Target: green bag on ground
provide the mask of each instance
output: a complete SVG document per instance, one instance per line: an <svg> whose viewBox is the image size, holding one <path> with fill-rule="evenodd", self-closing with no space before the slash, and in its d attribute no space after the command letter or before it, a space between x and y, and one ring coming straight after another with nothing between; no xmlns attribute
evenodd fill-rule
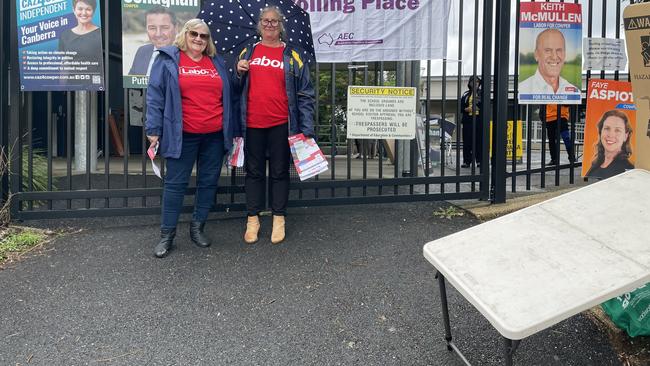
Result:
<svg viewBox="0 0 650 366"><path fill-rule="evenodd" d="M602 308L619 328L625 330L630 337L643 336L650 336L650 282L632 291L607 301L601 304Z"/></svg>

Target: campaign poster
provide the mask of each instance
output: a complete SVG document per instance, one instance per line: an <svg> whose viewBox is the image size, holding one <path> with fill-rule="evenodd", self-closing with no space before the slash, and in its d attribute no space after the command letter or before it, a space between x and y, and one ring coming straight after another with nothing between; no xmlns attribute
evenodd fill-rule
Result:
<svg viewBox="0 0 650 366"><path fill-rule="evenodd" d="M587 95L587 106L584 136L584 154L581 175L585 177L601 179L608 178L633 168L637 154L635 150L636 120L636 109L630 82L605 79L589 79Z"/></svg>
<svg viewBox="0 0 650 366"><path fill-rule="evenodd" d="M650 170L650 3L641 3L628 6L624 10L623 19L629 62L629 72L637 108L636 114L638 126L636 136L637 158L635 162L635 167Z"/></svg>
<svg viewBox="0 0 650 366"><path fill-rule="evenodd" d="M123 88L146 89L151 66L157 55L157 50L162 47L172 45L177 34L188 20L195 18L200 10L200 0L170 1L158 1L122 0L122 44Z"/></svg>
<svg viewBox="0 0 650 366"><path fill-rule="evenodd" d="M104 76L100 0L16 0L18 50L21 91L55 91L84 90L99 91L104 90Z"/></svg>
<svg viewBox="0 0 650 366"><path fill-rule="evenodd" d="M519 104L580 104L582 79L581 71L582 63L582 16L580 4L551 2L521 2L520 7L519 75L518 94Z"/></svg>

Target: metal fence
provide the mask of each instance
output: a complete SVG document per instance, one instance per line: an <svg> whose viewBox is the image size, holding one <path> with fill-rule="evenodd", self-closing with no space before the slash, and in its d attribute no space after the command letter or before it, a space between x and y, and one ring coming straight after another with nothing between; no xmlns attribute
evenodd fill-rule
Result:
<svg viewBox="0 0 650 366"><path fill-rule="evenodd" d="M448 26L457 33L457 53L435 67L433 62L378 62L343 64L317 64L312 72L314 87L318 91L316 121L319 144L329 160L330 171L303 183L292 173L290 206L298 206L469 199L503 200L507 184L516 192L520 179L526 179L528 190L534 182L544 187L547 174L555 178L555 184L574 183L575 170L581 163L545 167L545 131L533 116L533 108L516 105L516 76L511 88L508 79L508 63L517 67L517 31L501 23L509 13L510 1L458 0L459 16ZM19 92L18 87L15 17L15 1L2 2L0 21L2 55L0 141L8 153L10 174L3 174L2 192L6 202L10 196L12 216L17 219L156 214L160 209L162 182L152 172L146 157L146 139L130 105L140 92L122 89L120 77L114 70L121 70L120 45L120 1L105 1L102 21L105 43L109 49L105 54L106 80L112 80L106 92ZM419 138L411 141L369 140L354 141L346 138L346 85L390 85L419 87L422 123ZM485 108L485 120L495 120L495 138L491 163L488 157L490 132L485 122L482 166L461 167L462 142L459 97L471 74L482 75L485 81L484 100L492 101ZM244 210L243 171L223 169L215 210ZM524 154L522 159L506 161L505 120L522 121ZM492 59L493 45L498 52L514 31L514 61L508 53L495 53L494 78L492 63L479 61ZM437 114L456 124L452 132L432 122ZM572 124L572 135L579 142L578 117L584 110L584 105L577 108ZM589 1L589 34L599 21L592 18L592 8L597 1ZM194 189L191 181L185 209L189 211ZM471 73L464 72L460 60L471 60ZM607 26L603 15L600 28L605 36ZM473 9L469 20L463 15L464 9ZM608 1L602 0L602 12L606 14ZM601 77L620 77L601 73ZM426 64L426 76L420 69Z"/></svg>

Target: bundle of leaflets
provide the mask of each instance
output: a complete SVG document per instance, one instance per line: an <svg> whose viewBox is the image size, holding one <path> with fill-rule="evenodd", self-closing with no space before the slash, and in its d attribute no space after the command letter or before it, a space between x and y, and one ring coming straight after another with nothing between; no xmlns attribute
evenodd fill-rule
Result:
<svg viewBox="0 0 650 366"><path fill-rule="evenodd" d="M243 137L235 137L233 140L233 144L228 157L227 162L228 167L242 167L244 163L244 141Z"/></svg>
<svg viewBox="0 0 650 366"><path fill-rule="evenodd" d="M150 159L152 164L152 168L154 173L158 178L162 179L160 167L156 164L155 159L155 157L158 151L159 143L160 142L156 142L156 144L151 144L147 151L147 153Z"/></svg>
<svg viewBox="0 0 650 366"><path fill-rule="evenodd" d="M322 173L328 170L328 163L324 155L313 138L307 138L302 133L288 137L289 143L295 167L301 181L302 181Z"/></svg>

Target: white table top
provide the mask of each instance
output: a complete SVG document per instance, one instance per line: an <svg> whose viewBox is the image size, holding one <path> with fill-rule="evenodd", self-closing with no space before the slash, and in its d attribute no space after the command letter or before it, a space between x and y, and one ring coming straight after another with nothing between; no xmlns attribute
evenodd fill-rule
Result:
<svg viewBox="0 0 650 366"><path fill-rule="evenodd" d="M467 299L480 311L503 336L515 340L522 339L578 313L650 281L650 172L636 169L582 188L426 244L423 250L425 258Z"/></svg>

